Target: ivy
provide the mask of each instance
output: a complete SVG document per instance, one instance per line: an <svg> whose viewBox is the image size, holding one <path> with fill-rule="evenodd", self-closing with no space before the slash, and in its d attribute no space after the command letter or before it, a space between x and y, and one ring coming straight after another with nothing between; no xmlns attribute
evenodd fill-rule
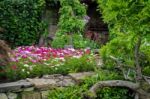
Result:
<svg viewBox="0 0 150 99"><path fill-rule="evenodd" d="M29 45L36 43L38 41L39 37L41 34L46 28L45 28L46 26L44 22L42 22L41 18L43 7L44 9L45 1L43 0L1 0L0 3L0 13L1 11L0 18L0 26L5 29L4 33L2 34L0 34L0 39L3 39L9 42L12 46Z"/></svg>

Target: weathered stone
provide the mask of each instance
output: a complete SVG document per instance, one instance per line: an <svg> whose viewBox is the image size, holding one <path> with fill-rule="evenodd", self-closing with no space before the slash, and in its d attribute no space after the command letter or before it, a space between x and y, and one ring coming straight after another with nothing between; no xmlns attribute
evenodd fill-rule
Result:
<svg viewBox="0 0 150 99"><path fill-rule="evenodd" d="M64 76L60 74L55 74L53 75L46 75L42 77L45 79L52 79L56 81L56 83L61 81L64 79ZM57 85L58 84L56 84L56 85Z"/></svg>
<svg viewBox="0 0 150 99"><path fill-rule="evenodd" d="M43 99L48 99L48 97L49 91L43 91L41 92L42 98Z"/></svg>
<svg viewBox="0 0 150 99"><path fill-rule="evenodd" d="M7 93L8 99L17 99L17 94L15 93Z"/></svg>
<svg viewBox="0 0 150 99"><path fill-rule="evenodd" d="M41 78L48 79L52 79L63 78L63 75L59 74L55 74L51 75L45 75Z"/></svg>
<svg viewBox="0 0 150 99"><path fill-rule="evenodd" d="M42 95L38 92L23 92L22 95L22 99L42 99L41 96Z"/></svg>
<svg viewBox="0 0 150 99"><path fill-rule="evenodd" d="M35 88L43 90L54 88L54 87L58 85L55 84L57 84L55 79L46 79L40 78L42 79L38 78L33 78L35 79L27 79L28 81L32 83L35 87Z"/></svg>
<svg viewBox="0 0 150 99"><path fill-rule="evenodd" d="M74 80L69 76L64 76L60 74L55 74L53 75L47 75L43 76L43 78L48 79L54 79L56 81L56 85L59 87L71 86L75 84Z"/></svg>
<svg viewBox="0 0 150 99"><path fill-rule="evenodd" d="M31 83L25 80L21 80L16 82L6 83L0 84L0 92L4 92L13 91L21 90L19 89L24 88L30 87L33 85Z"/></svg>
<svg viewBox="0 0 150 99"><path fill-rule="evenodd" d="M71 86L75 85L75 81L70 77L68 76L64 76L63 79L58 82L57 83L58 86L61 87Z"/></svg>
<svg viewBox="0 0 150 99"><path fill-rule="evenodd" d="M24 91L33 91L34 89L34 87L29 87L31 88L26 88L22 90Z"/></svg>
<svg viewBox="0 0 150 99"><path fill-rule="evenodd" d="M0 99L8 99L6 95L7 94L1 93L0 94Z"/></svg>
<svg viewBox="0 0 150 99"><path fill-rule="evenodd" d="M80 73L71 73L68 75L78 83L82 82L84 78L85 79L87 77L89 77L95 74L94 72L84 72Z"/></svg>

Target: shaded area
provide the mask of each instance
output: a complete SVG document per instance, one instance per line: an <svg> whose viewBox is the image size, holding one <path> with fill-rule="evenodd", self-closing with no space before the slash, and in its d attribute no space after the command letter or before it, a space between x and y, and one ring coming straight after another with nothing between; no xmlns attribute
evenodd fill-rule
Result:
<svg viewBox="0 0 150 99"><path fill-rule="evenodd" d="M104 23L102 18L100 17L102 17L101 13L100 15L98 10L97 12L97 6L98 6L96 2L89 0L82 0L82 3L84 3L88 6L87 13L87 14L90 18L90 19L85 29L85 35L87 38L91 38L90 39L95 41L100 44L105 44L108 40L108 28L107 24Z"/></svg>

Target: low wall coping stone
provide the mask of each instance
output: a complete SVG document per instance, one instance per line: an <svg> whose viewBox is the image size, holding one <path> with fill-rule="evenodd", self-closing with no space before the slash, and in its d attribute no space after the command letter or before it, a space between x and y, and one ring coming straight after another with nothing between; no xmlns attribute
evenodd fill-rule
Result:
<svg viewBox="0 0 150 99"><path fill-rule="evenodd" d="M0 93L12 91L20 90L22 88L27 88L33 86L33 84L25 80L21 80L19 81L7 83L4 83L0 84Z"/></svg>

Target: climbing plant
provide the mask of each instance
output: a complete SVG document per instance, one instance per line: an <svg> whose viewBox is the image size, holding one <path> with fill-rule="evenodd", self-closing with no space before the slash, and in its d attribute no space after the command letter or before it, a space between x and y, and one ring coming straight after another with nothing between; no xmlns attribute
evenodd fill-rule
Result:
<svg viewBox="0 0 150 99"><path fill-rule="evenodd" d="M74 0L70 2L70 0L60 0L60 3L61 7L59 12L60 14L60 20L59 18L58 28L59 28L57 32L55 40L54 40L52 45L55 47L63 47L65 45L71 45L69 44L73 45L78 48L79 47L86 47L84 46L86 42L85 40L84 40L82 35L81 34L83 33L84 27L86 23L86 20L85 22L84 18L86 15L86 7L85 5L80 3L80 0ZM76 42L77 40L73 38L76 37L77 37L79 42L78 45ZM56 43L61 41L62 45Z"/></svg>
<svg viewBox="0 0 150 99"><path fill-rule="evenodd" d="M7 41L13 46L25 45L29 45L33 44L37 42L39 38L39 35L44 32L46 28L45 28L46 26L44 22L42 22L41 18L43 9L45 5L45 0L1 0L0 3L0 13L1 11L0 18L0 26L5 29L4 33L2 34L0 34L0 39L3 39Z"/></svg>

